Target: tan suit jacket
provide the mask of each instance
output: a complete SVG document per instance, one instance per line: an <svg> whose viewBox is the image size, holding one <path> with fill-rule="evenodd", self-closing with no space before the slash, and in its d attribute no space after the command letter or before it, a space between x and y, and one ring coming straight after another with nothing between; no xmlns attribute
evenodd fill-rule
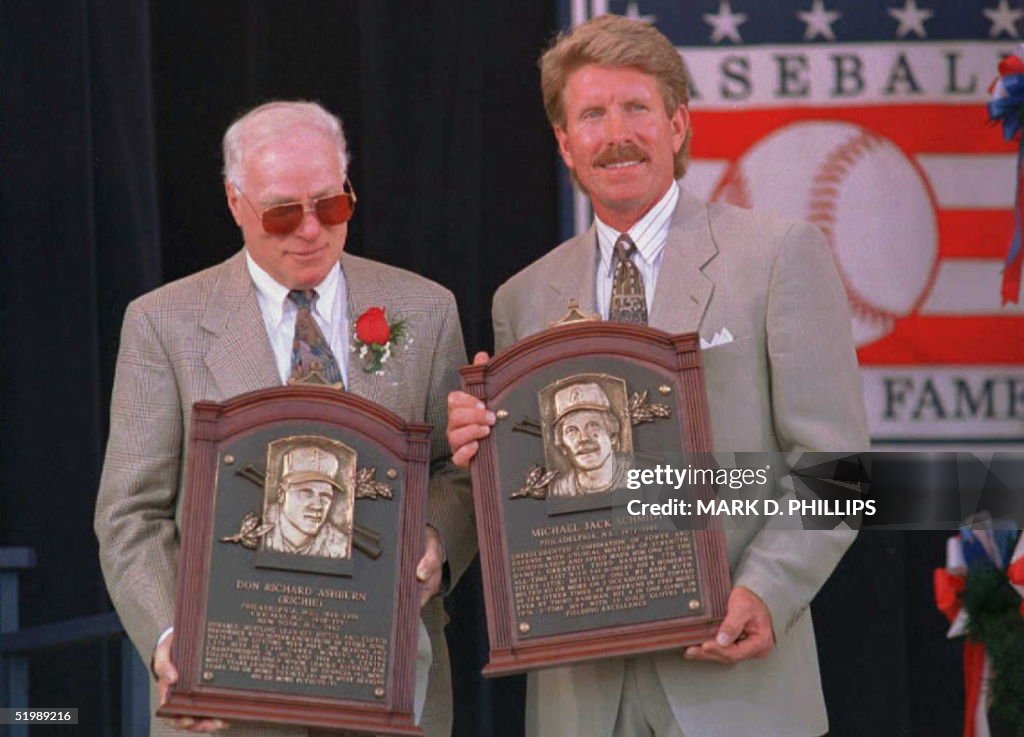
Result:
<svg viewBox="0 0 1024 737"><path fill-rule="evenodd" d="M193 403L200 400L222 401L250 391L282 384L244 257L241 251L226 262L146 294L127 306L112 397L110 432L95 518L102 568L110 595L127 631L145 661L149 663L160 634L173 624L185 455ZM340 263L346 280L349 326L369 306L382 306L407 320L413 342L399 348L382 376L366 374L354 354L349 363L349 390L381 404L408 420L433 424L428 520L441 534L454 577L462 572L476 551L468 477L449 463L450 450L444 435L447 394L459 385L458 369L467 359L453 295L435 283L402 270L344 253ZM444 610L437 598L422 610L434 653L423 720L428 735L449 735L452 717L449 663L443 635ZM304 730L265 729L235 725L232 734L304 734ZM178 733L161 720L153 719L153 733Z"/></svg>
<svg viewBox="0 0 1024 737"><path fill-rule="evenodd" d="M812 225L788 222L726 205L704 205L683 189L673 214L650 314L650 325L672 333L698 331L707 340L726 327L735 340L703 352L715 451L866 451L869 441L846 300L823 236ZM688 737L789 736L822 734L827 726L808 604L854 538L851 530L785 532L762 527L726 531L733 582L757 592L771 613L777 643L767 658L729 665L684 661L677 651L654 656L655 667L682 732ZM577 299L584 311L595 312L596 232L594 227L563 244L510 279L494 294L493 315L497 351L564 316L568 299ZM611 735L622 685L623 659L532 673L528 688L528 735Z"/></svg>

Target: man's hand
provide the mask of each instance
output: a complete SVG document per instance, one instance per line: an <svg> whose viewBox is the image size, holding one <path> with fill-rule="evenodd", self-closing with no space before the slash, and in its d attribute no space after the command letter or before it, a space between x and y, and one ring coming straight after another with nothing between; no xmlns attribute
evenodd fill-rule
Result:
<svg viewBox="0 0 1024 737"><path fill-rule="evenodd" d="M698 646L685 648L684 655L687 659L711 661L728 664L748 659L765 657L774 645L771 615L765 604L755 593L744 587L735 587L729 595L726 615L714 640L707 641Z"/></svg>
<svg viewBox="0 0 1024 737"><path fill-rule="evenodd" d="M157 675L160 704L166 703L169 689L178 679L178 673L170 658L171 646L174 634L170 633L156 648L153 659L153 672ZM176 728L203 733L226 729L228 725L224 720L188 717L178 717L171 720Z"/></svg>
<svg viewBox="0 0 1024 737"><path fill-rule="evenodd" d="M438 532L432 527L428 525L426 529L424 553L417 566L416 577L421 585L420 603L422 607L439 592L442 580L442 570L444 558L444 549Z"/></svg>
<svg viewBox="0 0 1024 737"><path fill-rule="evenodd" d="M455 465L463 468L467 467L479 448L479 439L486 437L495 421L495 414L490 411L476 398L462 391L454 391L448 395L448 412L447 437L453 453L452 460ZM489 360L488 353L478 351L473 360L473 365L482 365Z"/></svg>

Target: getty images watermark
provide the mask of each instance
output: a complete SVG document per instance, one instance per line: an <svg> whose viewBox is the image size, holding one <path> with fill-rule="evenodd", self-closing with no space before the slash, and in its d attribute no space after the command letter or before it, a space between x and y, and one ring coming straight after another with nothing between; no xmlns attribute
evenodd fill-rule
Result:
<svg viewBox="0 0 1024 737"><path fill-rule="evenodd" d="M832 524L876 515L876 500L863 494L865 477L860 471L860 456L839 454L815 457L815 463L791 468L780 455L763 454L717 454L682 460L681 464L660 463L629 469L625 488L638 494L626 504L626 512L633 516L688 518L683 524L693 524L696 518L731 517L789 517L802 520L815 519L814 527L833 526L819 523L831 519Z"/></svg>
<svg viewBox="0 0 1024 737"><path fill-rule="evenodd" d="M638 455L627 475L621 508L631 517L668 517L677 528L699 529L709 522L741 525L767 523L778 529L831 529L842 523L857 528L957 530L963 521L981 512L1024 526L1024 452L1015 450L984 453L945 452L795 453L733 453Z"/></svg>

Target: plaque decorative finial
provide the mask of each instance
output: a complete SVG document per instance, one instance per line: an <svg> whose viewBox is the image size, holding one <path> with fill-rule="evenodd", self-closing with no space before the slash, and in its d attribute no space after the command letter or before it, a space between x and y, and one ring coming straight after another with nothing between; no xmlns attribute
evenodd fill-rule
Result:
<svg viewBox="0 0 1024 737"><path fill-rule="evenodd" d="M336 389L343 390L344 386L342 382L330 382L319 369L314 369L301 378L292 377L288 379L288 385L310 385L331 387Z"/></svg>
<svg viewBox="0 0 1024 737"><path fill-rule="evenodd" d="M580 310L577 299L569 299L567 307L567 312L563 317L556 321L549 324L549 327L553 327L580 322L588 321L601 321L600 314L589 314Z"/></svg>

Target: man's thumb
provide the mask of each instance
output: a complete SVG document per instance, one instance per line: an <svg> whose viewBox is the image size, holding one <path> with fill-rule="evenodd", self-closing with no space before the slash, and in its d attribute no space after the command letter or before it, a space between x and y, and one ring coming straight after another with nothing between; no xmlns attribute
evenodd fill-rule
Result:
<svg viewBox="0 0 1024 737"><path fill-rule="evenodd" d="M729 646L739 637L743 630L743 624L742 617L729 610L720 626L715 639L718 645L725 647Z"/></svg>

